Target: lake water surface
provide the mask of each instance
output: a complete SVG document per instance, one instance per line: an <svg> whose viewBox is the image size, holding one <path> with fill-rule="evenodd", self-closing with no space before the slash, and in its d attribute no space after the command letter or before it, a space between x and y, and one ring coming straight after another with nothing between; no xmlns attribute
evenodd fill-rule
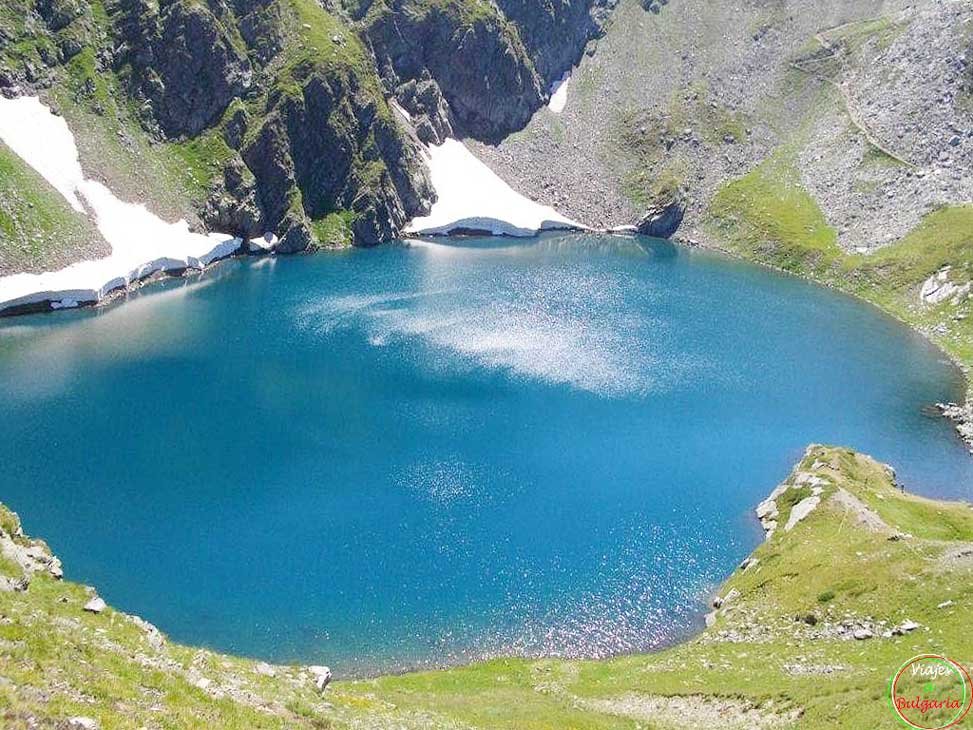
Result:
<svg viewBox="0 0 973 730"><path fill-rule="evenodd" d="M169 281L111 308L5 320L0 326L0 500L22 513L27 531L50 541L72 579L96 585L109 603L152 620L176 640L279 661L328 663L343 675L459 661L500 652L597 656L657 647L698 627L707 594L762 538L751 510L782 479L810 441L847 444L893 464L908 488L934 496L973 497L973 463L947 423L922 412L933 401L962 398L963 380L938 350L873 308L808 283L720 257L655 241L573 235L524 241L480 239L223 264L198 281Z"/></svg>

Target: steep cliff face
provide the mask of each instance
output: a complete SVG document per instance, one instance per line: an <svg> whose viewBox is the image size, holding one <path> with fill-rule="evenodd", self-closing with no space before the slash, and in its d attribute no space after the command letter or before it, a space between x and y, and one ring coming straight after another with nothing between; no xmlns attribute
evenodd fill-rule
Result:
<svg viewBox="0 0 973 730"><path fill-rule="evenodd" d="M215 0L208 5L172 0L154 12L147 6L134 5L119 9L133 96L146 100L165 138L193 137L216 128L228 148L221 150L222 175L215 176L203 216L207 223L250 238L269 230L280 236L282 250L297 251L319 243L370 245L393 237L409 218L426 210L432 193L411 137L396 124L386 104L369 58L355 36L337 19L309 0L241 2L232 8ZM328 228L327 240L317 232ZM315 222L329 220L324 229Z"/></svg>
<svg viewBox="0 0 973 730"><path fill-rule="evenodd" d="M348 8L374 54L384 84L407 107L412 90L402 84L433 81L440 89L459 132L487 141L495 141L523 127L547 98L550 83L578 61L588 41L600 34L611 7L611 0L569 0L561 3L548 0L505 0L495 6L459 0L432 3L421 0L380 0ZM435 114L429 118L437 127Z"/></svg>
<svg viewBox="0 0 973 730"><path fill-rule="evenodd" d="M43 0L36 11L24 0L25 22L4 13L0 20L0 85L8 95L42 92L54 102L64 100L85 124L118 131L90 144L111 173L116 141L162 160L162 167L178 169L169 181L150 180L141 192L150 206L160 189L172 183L195 204L195 218L207 227L247 237L272 232L281 237L283 250L296 251L319 244L372 244L394 237L409 218L426 212L433 195L413 132L391 114L371 58L352 29L312 0L200 1L192 0L133 0L104 6L97 0ZM70 37L69 54L58 50L61 37Z"/></svg>
<svg viewBox="0 0 973 730"><path fill-rule="evenodd" d="M160 2L157 13L143 0L130 4L121 4L119 11L129 32L122 33L133 68L134 93L150 101L156 120L167 137L194 136L215 123L232 100L241 95L251 86L253 72L245 49L235 45L229 29L206 5L171 0ZM217 6L227 24L234 22L227 9Z"/></svg>
<svg viewBox="0 0 973 730"><path fill-rule="evenodd" d="M469 5L457 2L428 5L411 0L401 3L377 4L370 7L361 32L375 54L378 68L387 87L393 89L406 82L430 77L436 81L462 131L483 139L497 139L523 126L544 100L543 86L515 28L493 7L472 11Z"/></svg>
<svg viewBox="0 0 973 730"><path fill-rule="evenodd" d="M301 250L319 243L368 245L395 237L409 219L426 212L434 196L420 152L420 143L438 144L453 134L494 142L523 127L547 99L549 84L579 59L588 40L599 33L611 0L506 0L498 5L470 0L393 0L323 5L314 0L9 0L0 11L0 89L9 95L42 92L78 129L83 162L97 177L114 178L115 188L143 200L167 217L188 216L195 224L247 237L275 232L286 250ZM395 98L410 118L392 113L386 98Z"/></svg>
<svg viewBox="0 0 973 730"><path fill-rule="evenodd" d="M499 0L497 4L509 20L514 23L540 77L549 85L578 61L588 41L600 35L616 0Z"/></svg>
<svg viewBox="0 0 973 730"><path fill-rule="evenodd" d="M402 135L387 108L360 86L353 75L326 75L309 68L307 78L295 89L275 93L268 101L270 111L242 153L258 184L260 202L268 227L284 231L284 248L298 251L308 231L300 231L302 210L312 220L323 220L344 210L356 243L369 246L395 236L410 217L423 208L432 193L413 147Z"/></svg>

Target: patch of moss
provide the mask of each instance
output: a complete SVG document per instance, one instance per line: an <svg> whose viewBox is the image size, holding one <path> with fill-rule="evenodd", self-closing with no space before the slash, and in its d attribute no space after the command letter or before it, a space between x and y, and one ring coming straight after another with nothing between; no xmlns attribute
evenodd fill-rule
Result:
<svg viewBox="0 0 973 730"><path fill-rule="evenodd" d="M329 214L322 218L311 221L311 228L320 245L333 248L343 248L351 246L353 240L352 225L355 219L355 214L351 211L338 211Z"/></svg>

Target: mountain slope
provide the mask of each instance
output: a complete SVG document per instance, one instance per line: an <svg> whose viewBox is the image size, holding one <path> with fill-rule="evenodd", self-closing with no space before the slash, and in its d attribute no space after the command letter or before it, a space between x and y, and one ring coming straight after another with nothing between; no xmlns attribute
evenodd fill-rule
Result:
<svg viewBox="0 0 973 730"><path fill-rule="evenodd" d="M438 143L455 132L495 140L521 127L546 100L548 82L579 56L587 40L598 32L605 13L585 1L511 6L512 21L498 7L475 0L385 2L324 8L313 0L207 0L164 0L158 4L137 0L12 0L0 10L0 91L8 96L38 92L66 118L79 141L84 169L127 199L143 201L166 219L187 218L194 226L248 238L270 232L280 237L279 251L299 251L319 245L372 244L395 237L409 219L427 212L433 196L419 142ZM7 272L24 270L13 252L16 242L5 235L0 241ZM76 260L87 254L74 244L53 261ZM414 116L412 125L385 101L392 96ZM573 32L551 36L551 31L568 28Z"/></svg>

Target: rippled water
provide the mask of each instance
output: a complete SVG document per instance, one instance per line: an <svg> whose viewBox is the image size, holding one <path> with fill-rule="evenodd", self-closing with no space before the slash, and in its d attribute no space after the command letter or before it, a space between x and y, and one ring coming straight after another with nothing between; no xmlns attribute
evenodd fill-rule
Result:
<svg viewBox="0 0 973 730"><path fill-rule="evenodd" d="M598 656L659 646L698 626L706 595L761 538L751 512L813 440L851 445L893 463L908 486L928 494L971 497L973 464L945 421L922 414L924 405L963 395L960 375L929 344L866 305L797 280L711 255L646 240L552 235L527 242L487 239L225 264L197 282L172 281L107 309L7 320L0 327L0 499L23 513L28 532L46 537L65 562L69 578L95 584L109 602L153 621L177 640L271 659L329 663L343 674L449 662L502 652Z"/></svg>

